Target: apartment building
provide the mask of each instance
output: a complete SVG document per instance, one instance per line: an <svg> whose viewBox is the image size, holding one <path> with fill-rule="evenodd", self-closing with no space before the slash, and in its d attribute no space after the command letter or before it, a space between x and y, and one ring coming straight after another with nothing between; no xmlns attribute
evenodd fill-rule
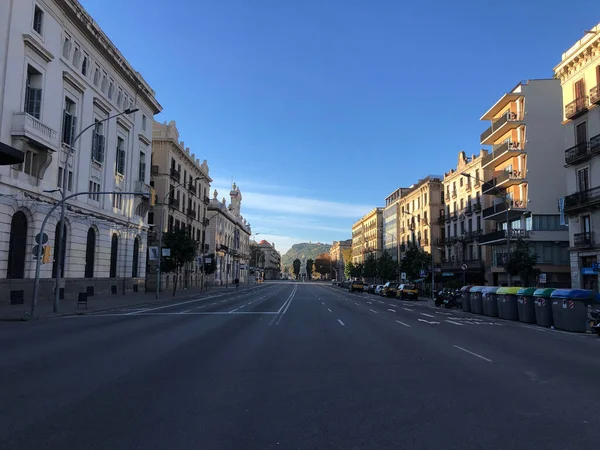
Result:
<svg viewBox="0 0 600 450"><path fill-rule="evenodd" d="M433 255L435 264L441 263L443 249L441 245L442 227L438 218L444 214L444 206L442 176L429 175L405 190L399 202L399 240L401 253L410 245L414 245Z"/></svg>
<svg viewBox="0 0 600 450"><path fill-rule="evenodd" d="M262 268L263 276L265 280L275 280L280 279L281 269L281 255L275 248L275 243L270 243L266 240L262 240L258 243L259 257L258 266ZM304 259L301 268L301 274L303 270L305 275L306 268L306 262Z"/></svg>
<svg viewBox="0 0 600 450"><path fill-rule="evenodd" d="M457 166L444 175L443 184L445 207L443 213L438 218L438 223L443 226L440 243L444 248L442 253L444 257L441 263L442 279L457 279L470 284L485 284L486 280L491 278L490 264L491 260L491 250L489 246L480 245L489 235L491 228L491 222L483 220L482 211L491 204L491 198L482 195L482 184L487 174L483 167L483 162L489 155L488 150L481 150L479 154L468 157L464 151L459 152Z"/></svg>
<svg viewBox="0 0 600 450"><path fill-rule="evenodd" d="M492 231L481 238L480 243L491 247L492 285L521 285L520 276L510 278L504 269L504 263L514 242L520 238L528 240L530 249L538 255L538 268L542 274L547 286L570 286L567 227L561 225L556 199L564 195L564 161L563 157L562 104L560 82L555 79L540 79L521 82L495 102L480 119L491 124L480 136L481 145L491 146L491 154L484 158L483 167L488 174L482 186L482 194L492 198L492 204L483 210L483 219L492 223Z"/></svg>
<svg viewBox="0 0 600 450"><path fill-rule="evenodd" d="M584 36L562 55L561 61L554 69L556 77L562 85L564 146L564 162L566 166L566 197L560 201L561 209L568 220L569 228L571 283L576 288L599 290L597 270L593 267L600 261L600 236L594 234L600 229L600 157L600 69L600 23L590 30L586 32Z"/></svg>
<svg viewBox="0 0 600 450"><path fill-rule="evenodd" d="M344 277L344 272L345 262L343 256L343 252L348 249L352 249L352 239L348 239L343 241L334 241L330 249L330 256L332 267L335 272L337 280L342 280Z"/></svg>
<svg viewBox="0 0 600 450"><path fill-rule="evenodd" d="M408 188L399 188L386 197L385 202L385 206L382 213L383 223L383 227L382 231L383 235L383 249L392 257L394 261L398 261L400 257L400 243L399 236L400 222L399 218L400 214L400 208L399 204L404 192L406 192Z"/></svg>
<svg viewBox="0 0 600 450"><path fill-rule="evenodd" d="M251 226L241 214L242 194L238 186L234 182L230 192L230 202L228 206L224 196L220 202L216 189L208 206L207 213L207 254L214 254L216 259L216 272L210 276L208 282L217 285L225 285L232 284L236 278L242 283L248 283L250 268L250 246ZM265 258L265 264L270 263L270 258Z"/></svg>
<svg viewBox="0 0 600 450"><path fill-rule="evenodd" d="M353 264L362 264L369 255L373 255L377 259L381 256L383 247L382 235L383 227L383 208L374 208L354 224L352 228L352 238L353 260Z"/></svg>
<svg viewBox="0 0 600 450"><path fill-rule="evenodd" d="M164 232L185 229L198 243L198 255L202 254L202 244L205 240L205 229L207 218L208 195L211 181L207 161L200 162L181 139L175 121L160 123L152 121L152 148L151 185L155 191L155 204L148 216L148 223L155 228L151 238L152 245L158 245L158 231ZM192 286L199 286L202 278L200 273L201 265L196 261L187 264L180 276L179 285L183 287ZM149 265L147 283L150 289L156 289L156 265L158 260ZM161 289L168 289L173 280L174 274L161 274Z"/></svg>
<svg viewBox="0 0 600 450"><path fill-rule="evenodd" d="M76 0L0 1L0 94L0 138L2 145L14 148L25 154L23 163L0 167L0 249L0 304L22 304L31 297L36 263L32 252L39 241L52 250L54 263L41 265L40 298L50 299L54 291L53 275L59 270L62 278L58 295L71 299L81 292L122 294L144 288L148 226L146 221L150 195L151 124L153 116L162 110L155 93ZM41 224L53 204L61 198L58 188L64 188L67 195L82 194L68 200L63 239L65 250L59 262L55 250L60 218L58 209L50 215L43 237L37 238ZM136 38L142 46L146 37L139 34ZM131 192L143 192L139 197Z"/></svg>

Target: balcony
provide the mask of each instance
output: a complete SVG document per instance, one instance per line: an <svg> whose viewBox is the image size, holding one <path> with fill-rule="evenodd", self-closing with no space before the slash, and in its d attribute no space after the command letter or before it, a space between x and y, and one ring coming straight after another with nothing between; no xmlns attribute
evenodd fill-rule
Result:
<svg viewBox="0 0 600 450"><path fill-rule="evenodd" d="M494 178L484 183L482 190L482 194L496 194L500 189L504 189L510 186L522 183L525 179L524 171L514 170L510 171L502 170L494 173Z"/></svg>
<svg viewBox="0 0 600 450"><path fill-rule="evenodd" d="M462 214L466 215L467 216L471 216L473 213L473 209L471 205L468 205L464 210L463 208Z"/></svg>
<svg viewBox="0 0 600 450"><path fill-rule="evenodd" d="M574 193L565 197L564 206L565 213L572 213L594 207L598 206L600 203L600 186L598 186L587 190Z"/></svg>
<svg viewBox="0 0 600 450"><path fill-rule="evenodd" d="M472 188L471 182L469 181L465 186L465 190L466 192L470 192Z"/></svg>
<svg viewBox="0 0 600 450"><path fill-rule="evenodd" d="M11 132L11 136L23 136L35 142L41 146L49 149L53 151L57 151L60 145L59 140L58 133L38 119L24 112L13 113L13 118Z"/></svg>
<svg viewBox="0 0 600 450"><path fill-rule="evenodd" d="M482 210L482 206L480 202L477 202L473 204L473 211L476 213L480 212Z"/></svg>
<svg viewBox="0 0 600 450"><path fill-rule="evenodd" d="M437 240L436 241L438 246L442 246L447 244L446 238L442 237L443 238L437 238Z"/></svg>
<svg viewBox="0 0 600 450"><path fill-rule="evenodd" d="M188 208L187 211L187 216L194 219L197 217L196 212L194 209Z"/></svg>
<svg viewBox="0 0 600 450"><path fill-rule="evenodd" d="M572 119L576 118L580 116L588 111L588 96L585 96L578 98L573 101L569 103L565 106L565 115L566 119Z"/></svg>
<svg viewBox="0 0 600 450"><path fill-rule="evenodd" d="M450 214L452 222L453 221L459 220L458 219L458 213L455 211Z"/></svg>
<svg viewBox="0 0 600 450"><path fill-rule="evenodd" d="M450 223L452 218L450 213L449 213L445 215L445 221L446 223Z"/></svg>
<svg viewBox="0 0 600 450"><path fill-rule="evenodd" d="M179 209L179 199L172 197L170 198L169 199L169 207L176 208L174 209Z"/></svg>
<svg viewBox="0 0 600 450"><path fill-rule="evenodd" d="M467 270L472 269L479 269L483 268L483 264L482 260L455 260L451 261L445 261L441 263L441 270L462 270L463 263L467 265Z"/></svg>
<svg viewBox="0 0 600 450"><path fill-rule="evenodd" d="M514 157L521 155L525 152L520 143L515 141L509 141L499 144L493 146L493 150L490 154L491 157L482 164L484 168L491 165L497 166L505 162Z"/></svg>
<svg viewBox="0 0 600 450"><path fill-rule="evenodd" d="M455 189L453 189L451 193L451 195L453 199L457 198L457 190Z"/></svg>
<svg viewBox="0 0 600 450"><path fill-rule="evenodd" d="M591 138L589 144L589 151L592 155L600 153L600 134Z"/></svg>
<svg viewBox="0 0 600 450"><path fill-rule="evenodd" d="M176 182L180 182L180 178L181 176L180 171L176 170L175 168L171 168L170 171L170 175Z"/></svg>
<svg viewBox="0 0 600 450"><path fill-rule="evenodd" d="M568 165L577 163L582 162L590 158L590 142L583 142L577 144L569 149L565 150L565 163Z"/></svg>
<svg viewBox="0 0 600 450"><path fill-rule="evenodd" d="M479 240L480 244L488 244L501 243L506 242L507 238L506 234L506 230L500 230L487 233L482 235ZM510 240L523 239L529 239L529 231L524 229L510 229Z"/></svg>
<svg viewBox="0 0 600 450"><path fill-rule="evenodd" d="M480 135L480 143L483 145L491 145L499 138L508 131L517 127L522 124L523 120L522 114L518 114L514 112L508 111L495 120L489 128Z"/></svg>
<svg viewBox="0 0 600 450"><path fill-rule="evenodd" d="M594 245L593 232L584 232L582 233L578 233L574 234L573 245L573 247L581 248L593 246Z"/></svg>
<svg viewBox="0 0 600 450"><path fill-rule="evenodd" d="M197 186L190 185L188 182L188 186L187 188L189 193L194 194L192 195L197 195Z"/></svg>
<svg viewBox="0 0 600 450"><path fill-rule="evenodd" d="M481 180L478 178L477 177L474 181L474 187L479 187L481 184Z"/></svg>
<svg viewBox="0 0 600 450"><path fill-rule="evenodd" d="M448 203L449 203L451 199L450 197L450 193L448 191L445 195L445 202Z"/></svg>
<svg viewBox="0 0 600 450"><path fill-rule="evenodd" d="M445 214L441 214L437 219L435 222L436 224L443 225L446 220L446 218Z"/></svg>
<svg viewBox="0 0 600 450"><path fill-rule="evenodd" d="M135 184L135 192L143 193L143 197L146 198L150 198L151 188L150 186L143 181L136 181Z"/></svg>
<svg viewBox="0 0 600 450"><path fill-rule="evenodd" d="M208 205L210 202L210 200L208 196L204 196L203 198L203 202Z"/></svg>
<svg viewBox="0 0 600 450"><path fill-rule="evenodd" d="M527 211L527 205L526 201L522 200L510 200L510 206L507 205L507 203L503 202L495 204L494 205L483 210L483 218L487 220L505 220L507 214L509 220L519 217L525 212Z"/></svg>
<svg viewBox="0 0 600 450"><path fill-rule="evenodd" d="M590 104L599 104L600 102L600 85L595 85L597 86L592 87L589 92L589 98Z"/></svg>

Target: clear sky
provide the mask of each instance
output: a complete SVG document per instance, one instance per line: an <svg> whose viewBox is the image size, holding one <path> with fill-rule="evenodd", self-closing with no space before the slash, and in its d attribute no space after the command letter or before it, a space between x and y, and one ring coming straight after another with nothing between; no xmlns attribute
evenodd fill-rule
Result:
<svg viewBox="0 0 600 450"><path fill-rule="evenodd" d="M275 242L278 249L284 252L295 242L328 242L351 238L351 224L375 206L382 206L387 195L398 187L410 185L428 174L441 174L456 166L458 151L479 152L478 136L487 126L478 119L502 94L524 79L551 78L562 53L583 36L583 31L600 22L600 1L579 0L574 9L562 0L465 0L461 1L343 0L80 0L125 56L153 87L164 109L157 121L176 120L181 138L200 159L207 159L220 198L227 194L233 179L243 193L242 212L259 236Z"/></svg>

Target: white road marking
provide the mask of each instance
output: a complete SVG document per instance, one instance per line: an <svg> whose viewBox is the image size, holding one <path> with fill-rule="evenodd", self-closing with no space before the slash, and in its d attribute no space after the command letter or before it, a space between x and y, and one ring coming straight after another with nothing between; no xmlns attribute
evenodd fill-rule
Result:
<svg viewBox="0 0 600 450"><path fill-rule="evenodd" d="M422 319L419 318L418 321L423 322L430 324L438 324L441 322L429 321Z"/></svg>
<svg viewBox="0 0 600 450"><path fill-rule="evenodd" d="M435 318L435 316L425 313L420 313L421 315L431 318Z"/></svg>
<svg viewBox="0 0 600 450"><path fill-rule="evenodd" d="M238 311L240 309L245 307L246 306L248 305L246 304L244 304L240 306L239 307L234 309L228 312L232 313Z"/></svg>
<svg viewBox="0 0 600 450"><path fill-rule="evenodd" d="M396 312L396 310L389 308L388 307L388 311L392 312Z"/></svg>
<svg viewBox="0 0 600 450"><path fill-rule="evenodd" d="M340 324L340 325L345 326L344 322L342 320L338 319L337 319Z"/></svg>
<svg viewBox="0 0 600 450"><path fill-rule="evenodd" d="M331 314L332 310L328 308L328 310Z"/></svg>
<svg viewBox="0 0 600 450"><path fill-rule="evenodd" d="M322 301L320 302L324 305L326 304Z"/></svg>
<svg viewBox="0 0 600 450"><path fill-rule="evenodd" d="M360 306L361 305L357 302L354 302L355 304Z"/></svg>
<svg viewBox="0 0 600 450"><path fill-rule="evenodd" d="M521 323L520 327L526 328L538 331L547 332L548 330L544 328L531 326L527 325L522 325Z"/></svg>
<svg viewBox="0 0 600 450"><path fill-rule="evenodd" d="M294 297L297 290L297 285L294 285L293 291L292 292L288 298L287 303L287 305L277 320L275 324L276 325L278 325L282 318L284 316L288 309Z"/></svg>
<svg viewBox="0 0 600 450"><path fill-rule="evenodd" d="M392 306L395 307L396 305L397 304L388 303L388 306Z"/></svg>
<svg viewBox="0 0 600 450"><path fill-rule="evenodd" d="M415 311L413 309L405 308L403 308L404 310L412 312L413 311Z"/></svg>
<svg viewBox="0 0 600 450"><path fill-rule="evenodd" d="M438 312L436 310L436 314L438 314L448 316L452 316L452 313Z"/></svg>
<svg viewBox="0 0 600 450"><path fill-rule="evenodd" d="M378 312L372 309L370 309L370 311L376 314L378 314Z"/></svg>
<svg viewBox="0 0 600 450"><path fill-rule="evenodd" d="M372 304L372 302L368 301L367 300L367 304Z"/></svg>
<svg viewBox="0 0 600 450"><path fill-rule="evenodd" d="M202 300L206 300L210 298L214 298L225 294L220 294L216 295L207 297L199 298L182 302L177 303L173 303L152 308L148 308L144 310L144 312L153 311L176 306L192 303L197 302ZM140 313L140 311L134 311L124 314L125 315L135 315Z"/></svg>
<svg viewBox="0 0 600 450"><path fill-rule="evenodd" d="M458 322L455 322L451 320L445 320L446 322L454 324L459 326L463 326L463 324Z"/></svg>
<svg viewBox="0 0 600 450"><path fill-rule="evenodd" d="M410 327L411 326L407 324L398 320L396 320L396 322L406 327Z"/></svg>
<svg viewBox="0 0 600 450"><path fill-rule="evenodd" d="M487 358L483 356L468 350L459 346L455 345L452 345L456 348L472 355L489 362L493 362L492 360Z"/></svg>

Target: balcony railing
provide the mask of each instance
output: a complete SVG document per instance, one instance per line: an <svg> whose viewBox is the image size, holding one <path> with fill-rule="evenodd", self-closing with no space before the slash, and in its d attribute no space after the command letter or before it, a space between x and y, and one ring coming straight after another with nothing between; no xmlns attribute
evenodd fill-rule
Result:
<svg viewBox="0 0 600 450"><path fill-rule="evenodd" d="M188 191L194 195L198 194L197 193L197 186L192 185L188 183Z"/></svg>
<svg viewBox="0 0 600 450"><path fill-rule="evenodd" d="M472 186L471 182L467 182L465 186L465 190L466 192L470 192L472 188Z"/></svg>
<svg viewBox="0 0 600 450"><path fill-rule="evenodd" d="M585 247L592 246L594 243L594 239L593 232L584 232L582 233L578 233L574 234L574 247Z"/></svg>
<svg viewBox="0 0 600 450"><path fill-rule="evenodd" d="M457 190L455 189L453 189L451 193L452 198L456 198L457 196Z"/></svg>
<svg viewBox="0 0 600 450"><path fill-rule="evenodd" d="M11 130L11 134L14 136L24 136L34 141L43 146L55 151L59 148L59 136L57 132L45 124L40 120L25 112L13 113L13 118Z"/></svg>
<svg viewBox="0 0 600 450"><path fill-rule="evenodd" d="M586 160L590 157L590 146L588 141L576 144L576 145L565 150L565 164L572 164Z"/></svg>
<svg viewBox="0 0 600 450"><path fill-rule="evenodd" d="M485 131L481 135L479 141L483 143L487 139L495 132L504 126L507 122L513 122L522 120L522 115L509 111L508 111L500 117L493 121L492 125Z"/></svg>
<svg viewBox="0 0 600 450"><path fill-rule="evenodd" d="M435 223L441 225L445 222L446 218L445 214L441 214L437 219Z"/></svg>
<svg viewBox="0 0 600 450"><path fill-rule="evenodd" d="M476 213L481 211L482 210L482 206L480 202L477 202L473 204L473 211Z"/></svg>
<svg viewBox="0 0 600 450"><path fill-rule="evenodd" d="M595 85L597 86L592 87L589 92L589 100L591 104L595 104L600 103L600 85Z"/></svg>
<svg viewBox="0 0 600 450"><path fill-rule="evenodd" d="M194 209L188 208L187 211L187 216L195 219L196 217L196 211Z"/></svg>
<svg viewBox="0 0 600 450"><path fill-rule="evenodd" d="M565 117L568 119L573 119L587 112L588 108L588 96L585 96L578 98L569 103L565 107Z"/></svg>
<svg viewBox="0 0 600 450"><path fill-rule="evenodd" d="M449 224L452 219L451 213L449 213L445 215L445 222Z"/></svg>
<svg viewBox="0 0 600 450"><path fill-rule="evenodd" d="M180 182L180 171L177 170L173 168L171 168L170 171L170 175L175 181Z"/></svg>
<svg viewBox="0 0 600 450"><path fill-rule="evenodd" d="M152 187L142 181L136 181L135 184L135 191L137 192L141 192L143 193L145 198L150 198L151 188Z"/></svg>
<svg viewBox="0 0 600 450"><path fill-rule="evenodd" d="M469 216L473 214L473 209L471 205L468 205L467 207L463 209L462 213L465 215Z"/></svg>
<svg viewBox="0 0 600 450"><path fill-rule="evenodd" d="M474 181L474 187L479 187L481 184L481 180L478 178L477 177Z"/></svg>
<svg viewBox="0 0 600 450"><path fill-rule="evenodd" d="M179 200L176 198L173 197L169 198L169 206L174 208L177 209L179 208Z"/></svg>
<svg viewBox="0 0 600 450"><path fill-rule="evenodd" d="M506 230L499 230L484 234L480 238L480 244L484 244L494 242L502 241L506 241L507 237L506 234ZM510 229L510 240L519 239L529 239L529 231L524 229Z"/></svg>
<svg viewBox="0 0 600 450"><path fill-rule="evenodd" d="M451 218L454 222L455 221L458 219L458 213L455 211L451 213Z"/></svg>
<svg viewBox="0 0 600 450"><path fill-rule="evenodd" d="M589 150L591 154L596 154L600 153L600 134L591 138L589 144Z"/></svg>
<svg viewBox="0 0 600 450"><path fill-rule="evenodd" d="M467 270L472 269L480 269L484 266L482 260L455 260L451 261L445 261L441 263L442 270L462 269L463 264L466 264Z"/></svg>
<svg viewBox="0 0 600 450"><path fill-rule="evenodd" d="M526 210L528 204L523 200L510 200L510 208L506 202L498 203L494 205L483 210L483 217L484 219L506 211L508 207L511 210L515 210L519 211Z"/></svg>
<svg viewBox="0 0 600 450"><path fill-rule="evenodd" d="M590 207L595 206L600 203L600 186L599 186L583 191L577 192L566 197L565 196L564 207L565 212L573 212L579 210L585 209Z"/></svg>
<svg viewBox="0 0 600 450"><path fill-rule="evenodd" d="M205 204L209 204L210 202L210 200L208 196L204 196L203 200Z"/></svg>
<svg viewBox="0 0 600 450"><path fill-rule="evenodd" d="M445 196L445 202L448 203L449 203L451 198L450 199L450 194L448 191Z"/></svg>

